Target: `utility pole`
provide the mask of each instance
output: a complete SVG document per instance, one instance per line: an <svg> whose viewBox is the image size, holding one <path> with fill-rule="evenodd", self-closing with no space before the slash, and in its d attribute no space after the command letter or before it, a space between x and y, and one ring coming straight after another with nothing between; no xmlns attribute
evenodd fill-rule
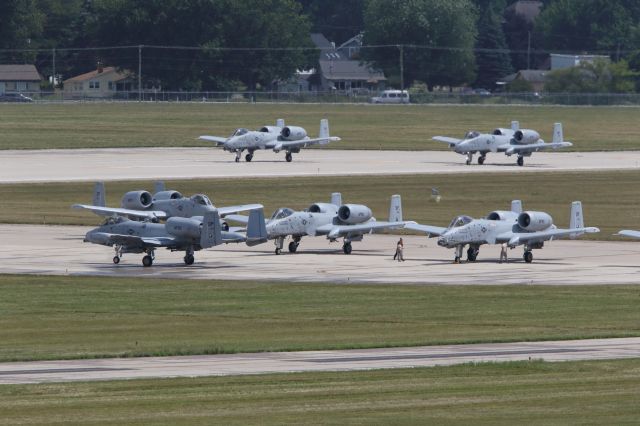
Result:
<svg viewBox="0 0 640 426"><path fill-rule="evenodd" d="M54 47L52 50L52 84L55 91L56 83L56 51Z"/></svg>
<svg viewBox="0 0 640 426"><path fill-rule="evenodd" d="M528 38L527 57L527 68L529 71L530 67L530 60L531 42L531 31L528 31Z"/></svg>
<svg viewBox="0 0 640 426"><path fill-rule="evenodd" d="M404 90L404 52L403 45L399 45L400 53L400 81L401 97ZM401 98L403 102L404 102L404 98Z"/></svg>
<svg viewBox="0 0 640 426"><path fill-rule="evenodd" d="M141 102L142 100L142 49L143 45L139 45L138 48L138 93L139 93L138 97L138 101Z"/></svg>

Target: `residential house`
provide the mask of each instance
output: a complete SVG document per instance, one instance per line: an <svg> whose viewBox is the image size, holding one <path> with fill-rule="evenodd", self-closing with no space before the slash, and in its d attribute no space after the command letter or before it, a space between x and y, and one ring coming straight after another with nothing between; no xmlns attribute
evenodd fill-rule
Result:
<svg viewBox="0 0 640 426"><path fill-rule="evenodd" d="M559 54L550 54L550 66L551 70L563 69L578 66L583 63L592 63L597 60L610 61L610 57L605 55L581 55Z"/></svg>
<svg viewBox="0 0 640 426"><path fill-rule="evenodd" d="M124 95L131 91L137 91L137 82L133 74L126 70L120 71L113 67L98 67L97 69L90 72L67 79L63 82L65 98L113 98L120 94Z"/></svg>
<svg viewBox="0 0 640 426"><path fill-rule="evenodd" d="M501 85L505 85L517 80L523 80L529 82L531 85L533 92L542 92L544 89L545 80L546 76L549 71L545 70L520 70L518 72L505 77L499 82L496 84Z"/></svg>
<svg viewBox="0 0 640 426"><path fill-rule="evenodd" d="M31 95L40 92L40 85L42 78L34 65L0 65L0 95L7 93L23 93Z"/></svg>

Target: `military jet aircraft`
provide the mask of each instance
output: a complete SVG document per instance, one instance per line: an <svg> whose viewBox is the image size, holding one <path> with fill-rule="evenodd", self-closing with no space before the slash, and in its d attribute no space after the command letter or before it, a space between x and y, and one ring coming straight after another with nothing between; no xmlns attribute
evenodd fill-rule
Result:
<svg viewBox="0 0 640 426"><path fill-rule="evenodd" d="M585 233L592 233L599 232L599 228L591 227L584 227L584 223L581 202L577 201L573 202L571 208L570 229L561 229L556 227L551 216L545 212L523 211L520 200L513 200L511 211L493 211L484 219L474 219L468 216L457 216L447 228L418 224L407 224L406 228L423 232L430 236L438 236L438 245L447 248L455 248L455 262L459 263L465 246L468 245L467 258L470 262L475 261L479 253L479 247L483 244L498 244L507 243L508 247L513 248L519 245L524 245L523 259L530 264L533 259L532 249L543 249L544 242L564 236L568 236L573 239Z"/></svg>
<svg viewBox="0 0 640 426"><path fill-rule="evenodd" d="M292 153L299 153L300 149L308 146L317 144L324 145L334 141L340 141L340 137L330 136L328 120L322 119L320 123L320 130L318 138L313 139L308 137L305 129L301 127L289 126L285 126L283 119L278 119L275 126L264 126L258 131L251 131L245 128L236 129L228 138L213 136L200 136L199 139L216 143L216 146L222 146L225 151L236 152L235 162L239 162L243 151L248 150L245 160L249 162L253 159L254 151L262 149L271 149L277 153L283 150L286 152L285 157L287 162L292 162Z"/></svg>
<svg viewBox="0 0 640 426"><path fill-rule="evenodd" d="M221 217L231 213L264 208L261 204L249 204L216 208L205 194L197 194L185 198L180 192L173 190L166 190L163 182L157 181L155 187L154 195L147 191L141 190L127 192L122 198L120 208L105 207L105 194L104 183L98 181L95 185L92 205L74 204L72 208L89 210L101 216L112 216L116 215L143 220L159 221L173 217L186 217L201 216L210 211L216 210ZM229 230L227 223L222 221L223 230Z"/></svg>
<svg viewBox="0 0 640 426"><path fill-rule="evenodd" d="M562 123L554 123L553 138L552 143L545 143L536 131L528 129L519 129L518 121L513 121L511 129L497 128L490 134L484 134L474 131L467 133L464 139L460 139L443 136L436 136L431 139L445 143L457 153L467 156L466 164L470 165L473 160L473 155L479 152L478 164L483 165L488 152L503 152L506 156L517 155L517 165L523 166L525 157L531 156L533 152L546 149L555 149L573 146L572 143L563 140Z"/></svg>
<svg viewBox="0 0 640 426"><path fill-rule="evenodd" d="M115 253L113 264L119 264L123 253L145 253L142 262L143 266L148 267L152 265L155 257L154 253L157 248L166 248L172 251L185 251L184 263L191 266L194 262L194 252L225 243L237 243L246 241L246 237L238 233L222 231L217 210L206 212L204 217L194 217L190 218L172 217L168 219L165 224L130 220L120 216L108 217L102 225L86 233L84 241L97 244L114 247ZM261 220L264 224L262 211L251 210L248 227L257 228L256 220Z"/></svg>
<svg viewBox="0 0 640 426"><path fill-rule="evenodd" d="M350 204L342 204L342 198L340 193L332 193L331 203L314 203L305 211L295 211L286 207L278 209L266 223L264 230L252 233L248 227L247 234L248 244L253 245L261 242L265 242L269 239L274 240L276 246L275 255L281 254L285 239L290 235L292 239L288 246L289 252L295 253L303 236L324 236L332 242L343 237L343 252L349 255L352 251L352 241L361 241L364 234L378 230L403 228L408 222L402 220L401 199L399 195L392 195L388 222L375 220L370 209L364 205ZM248 223L248 217L240 215L228 215L227 220Z"/></svg>

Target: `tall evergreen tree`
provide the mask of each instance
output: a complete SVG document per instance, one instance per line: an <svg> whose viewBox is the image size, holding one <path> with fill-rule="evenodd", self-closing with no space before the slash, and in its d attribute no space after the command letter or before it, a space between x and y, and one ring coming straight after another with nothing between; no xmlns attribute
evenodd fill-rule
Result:
<svg viewBox="0 0 640 426"><path fill-rule="evenodd" d="M479 12L479 17L477 25L478 33L476 48L477 77L475 82L475 86L491 89L495 86L495 82L501 78L512 73L513 70L509 53L502 26L503 22L503 13L505 6L505 0L476 0Z"/></svg>

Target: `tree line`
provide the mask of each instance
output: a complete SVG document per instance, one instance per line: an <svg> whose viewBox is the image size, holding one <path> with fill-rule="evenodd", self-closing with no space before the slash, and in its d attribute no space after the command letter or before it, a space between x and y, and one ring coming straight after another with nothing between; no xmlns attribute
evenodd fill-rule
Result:
<svg viewBox="0 0 640 426"><path fill-rule="evenodd" d="M118 46L168 46L164 49L144 49L144 79L147 84L157 84L168 90L227 90L268 88L275 79L288 79L296 70L317 68L318 52L311 43L310 33L319 32L338 45L362 31L364 46L387 46L361 49L362 59L385 72L391 85L422 83L428 87L464 85L491 88L498 79L518 70L539 67L551 52L601 52L611 56L612 64L597 64L552 77L551 89L558 90L632 91L639 89L640 53L640 3L636 0L545 0L540 14L533 24L506 10L513 0L290 0L66 0L5 0L0 3L0 63L35 63L43 75L52 74L52 50L56 47L56 73L69 77L95 68L98 62L137 72L138 56L135 49L67 50L61 49ZM170 49L171 46L198 47L194 49ZM575 84L576 78L586 84Z"/></svg>

